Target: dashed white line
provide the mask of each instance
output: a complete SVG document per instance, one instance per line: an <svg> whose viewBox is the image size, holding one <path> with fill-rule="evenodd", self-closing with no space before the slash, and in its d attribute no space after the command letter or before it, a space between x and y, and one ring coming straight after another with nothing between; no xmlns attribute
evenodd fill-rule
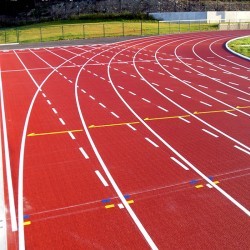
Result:
<svg viewBox="0 0 250 250"><path fill-rule="evenodd" d="M88 96L93 100L95 100L95 98L91 95Z"/></svg>
<svg viewBox="0 0 250 250"><path fill-rule="evenodd" d="M73 83L72 80L69 80L70 83Z"/></svg>
<svg viewBox="0 0 250 250"><path fill-rule="evenodd" d="M216 69L210 68L208 69L211 71L218 71Z"/></svg>
<svg viewBox="0 0 250 250"><path fill-rule="evenodd" d="M81 90L82 92L86 94L86 91L82 89Z"/></svg>
<svg viewBox="0 0 250 250"><path fill-rule="evenodd" d="M157 86L158 86L160 85L152 82L151 84Z"/></svg>
<svg viewBox="0 0 250 250"><path fill-rule="evenodd" d="M65 75L64 78L65 79L67 80L67 77Z"/></svg>
<svg viewBox="0 0 250 250"><path fill-rule="evenodd" d="M200 87L208 89L209 88L203 85L197 85Z"/></svg>
<svg viewBox="0 0 250 250"><path fill-rule="evenodd" d="M242 148L237 145L234 145L234 147L249 155L250 155L250 152L245 149Z"/></svg>
<svg viewBox="0 0 250 250"><path fill-rule="evenodd" d="M193 73L191 71L185 70L186 73Z"/></svg>
<svg viewBox="0 0 250 250"><path fill-rule="evenodd" d="M100 103L98 104L104 108L106 108L106 106L104 104Z"/></svg>
<svg viewBox="0 0 250 250"><path fill-rule="evenodd" d="M103 77L99 77L103 80L107 80Z"/></svg>
<svg viewBox="0 0 250 250"><path fill-rule="evenodd" d="M224 112L233 116L237 117L237 115L231 112L225 111Z"/></svg>
<svg viewBox="0 0 250 250"><path fill-rule="evenodd" d="M160 72L158 72L158 74L162 75L166 75L164 73Z"/></svg>
<svg viewBox="0 0 250 250"><path fill-rule="evenodd" d="M190 123L190 121L182 117L180 117L178 118L187 123Z"/></svg>
<svg viewBox="0 0 250 250"><path fill-rule="evenodd" d="M56 109L54 108L52 108L52 110L56 115L58 113Z"/></svg>
<svg viewBox="0 0 250 250"><path fill-rule="evenodd" d="M98 177L101 181L102 183L105 187L109 186L107 182L102 175L97 169L95 172Z"/></svg>
<svg viewBox="0 0 250 250"><path fill-rule="evenodd" d="M117 87L124 90L124 88L120 86Z"/></svg>
<svg viewBox="0 0 250 250"><path fill-rule="evenodd" d="M76 139L72 132L68 131L68 133L72 140L75 140Z"/></svg>
<svg viewBox="0 0 250 250"><path fill-rule="evenodd" d="M155 147L159 147L157 144L148 138L146 137L145 139Z"/></svg>
<svg viewBox="0 0 250 250"><path fill-rule="evenodd" d="M129 92L129 93L135 96L136 94L134 92L130 91Z"/></svg>
<svg viewBox="0 0 250 250"><path fill-rule="evenodd" d="M207 133L216 138L220 137L219 136L205 129L203 129L201 130Z"/></svg>
<svg viewBox="0 0 250 250"><path fill-rule="evenodd" d="M50 100L47 100L47 102L50 106L51 104Z"/></svg>
<svg viewBox="0 0 250 250"><path fill-rule="evenodd" d="M61 118L59 118L60 121L62 125L65 125L65 123L63 119Z"/></svg>
<svg viewBox="0 0 250 250"><path fill-rule="evenodd" d="M160 106L157 106L158 108L166 112L168 112L168 110Z"/></svg>
<svg viewBox="0 0 250 250"><path fill-rule="evenodd" d="M117 118L120 118L116 113L112 112L110 113Z"/></svg>
<svg viewBox="0 0 250 250"><path fill-rule="evenodd" d="M227 95L227 93L222 91L216 90L217 93L221 93L222 94Z"/></svg>
<svg viewBox="0 0 250 250"><path fill-rule="evenodd" d="M239 86L239 84L232 82L227 82L230 84L234 85Z"/></svg>
<svg viewBox="0 0 250 250"><path fill-rule="evenodd" d="M144 98L141 98L142 100L146 102L150 103L152 102Z"/></svg>
<svg viewBox="0 0 250 250"><path fill-rule="evenodd" d="M182 163L174 157L169 157L180 166L185 170L189 170L189 168L187 167Z"/></svg>
<svg viewBox="0 0 250 250"><path fill-rule="evenodd" d="M135 129L131 124L125 124L134 131L136 131L136 127Z"/></svg>
<svg viewBox="0 0 250 250"><path fill-rule="evenodd" d="M250 100L239 97L237 97L238 99L243 100L247 102L250 102Z"/></svg>
<svg viewBox="0 0 250 250"><path fill-rule="evenodd" d="M212 107L212 105L202 101L199 102L207 106Z"/></svg>
<svg viewBox="0 0 250 250"><path fill-rule="evenodd" d="M42 93L43 97L46 98L46 94Z"/></svg>
<svg viewBox="0 0 250 250"><path fill-rule="evenodd" d="M136 76L132 74L129 76L136 78Z"/></svg>
<svg viewBox="0 0 250 250"><path fill-rule="evenodd" d="M180 95L182 96L190 99L191 97L187 95L183 94Z"/></svg>
<svg viewBox="0 0 250 250"><path fill-rule="evenodd" d="M168 88L164 88L169 91L174 92L174 90Z"/></svg>
<svg viewBox="0 0 250 250"><path fill-rule="evenodd" d="M89 157L82 147L79 148L79 149L81 153L82 153L85 158L85 159L89 159Z"/></svg>

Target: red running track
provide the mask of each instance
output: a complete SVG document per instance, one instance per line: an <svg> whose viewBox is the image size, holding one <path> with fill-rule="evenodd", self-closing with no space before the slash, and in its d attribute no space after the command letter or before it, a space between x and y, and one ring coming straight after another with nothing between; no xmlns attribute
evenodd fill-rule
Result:
<svg viewBox="0 0 250 250"><path fill-rule="evenodd" d="M238 36L249 35L248 31L233 31L184 34L142 38L105 45L75 46L1 51L1 81L3 102L1 106L4 184L7 227L7 249L207 249L248 249L250 244L249 224L250 192L249 186L250 162L250 74L249 61L233 55L225 49L225 42Z"/></svg>

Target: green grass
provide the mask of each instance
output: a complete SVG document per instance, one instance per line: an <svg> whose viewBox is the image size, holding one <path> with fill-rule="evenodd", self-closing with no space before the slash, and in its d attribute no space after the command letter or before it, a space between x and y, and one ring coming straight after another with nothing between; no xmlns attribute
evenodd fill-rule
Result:
<svg viewBox="0 0 250 250"><path fill-rule="evenodd" d="M69 20L49 22L38 24L27 25L15 28L0 29L0 43L12 43L19 42L17 43L40 42L61 40L82 39L106 37L131 36L150 35L165 34L169 34L183 32L192 32L197 31L216 30L218 26L204 23L174 23L160 22L152 20L128 20L120 22L106 22L90 23L82 22L79 20Z"/></svg>
<svg viewBox="0 0 250 250"><path fill-rule="evenodd" d="M250 58L250 37L245 37L247 38L240 38L231 42L228 44L230 48L236 52L241 54L245 56Z"/></svg>

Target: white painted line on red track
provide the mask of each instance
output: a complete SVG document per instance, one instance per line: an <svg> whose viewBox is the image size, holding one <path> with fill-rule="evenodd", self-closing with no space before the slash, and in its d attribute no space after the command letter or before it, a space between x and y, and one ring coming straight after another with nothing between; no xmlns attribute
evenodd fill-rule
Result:
<svg viewBox="0 0 250 250"><path fill-rule="evenodd" d="M145 139L155 147L159 147L157 144L148 138L146 137Z"/></svg>
<svg viewBox="0 0 250 250"><path fill-rule="evenodd" d="M79 148L79 149L82 154L85 158L85 159L89 159L89 157L82 147Z"/></svg>
<svg viewBox="0 0 250 250"><path fill-rule="evenodd" d="M86 93L86 91L82 89L81 90L85 95Z"/></svg>
<svg viewBox="0 0 250 250"><path fill-rule="evenodd" d="M206 132L206 133L211 135L212 136L216 138L220 137L219 136L205 129L202 129L202 131Z"/></svg>
<svg viewBox="0 0 250 250"><path fill-rule="evenodd" d="M232 116L238 117L237 116L237 114L227 111L223 111L226 113L231 115Z"/></svg>
<svg viewBox="0 0 250 250"><path fill-rule="evenodd" d="M99 77L103 80L107 80L103 77Z"/></svg>
<svg viewBox="0 0 250 250"><path fill-rule="evenodd" d="M46 98L46 94L44 93L42 93L43 97Z"/></svg>
<svg viewBox="0 0 250 250"><path fill-rule="evenodd" d="M88 96L93 100L95 100L95 98L91 95Z"/></svg>
<svg viewBox="0 0 250 250"><path fill-rule="evenodd" d="M97 170L95 172L98 177L102 183L105 187L109 186L107 182L100 172Z"/></svg>
<svg viewBox="0 0 250 250"><path fill-rule="evenodd" d="M212 107L212 105L202 101L199 102L207 106Z"/></svg>
<svg viewBox="0 0 250 250"><path fill-rule="evenodd" d="M170 157L171 159L185 170L186 170L186 171L190 169L182 163L174 157Z"/></svg>
<svg viewBox="0 0 250 250"><path fill-rule="evenodd" d="M157 106L158 108L166 112L168 112L168 110L160 106Z"/></svg>
<svg viewBox="0 0 250 250"><path fill-rule="evenodd" d="M71 83L73 83L73 81L71 80L68 81Z"/></svg>
<svg viewBox="0 0 250 250"><path fill-rule="evenodd" d="M112 112L110 113L117 118L120 118L116 113Z"/></svg>
<svg viewBox="0 0 250 250"><path fill-rule="evenodd" d="M61 118L59 118L60 121L62 125L65 125L65 123L63 119Z"/></svg>
<svg viewBox="0 0 250 250"><path fill-rule="evenodd" d="M198 85L198 86L203 88L208 89L208 87L203 85Z"/></svg>
<svg viewBox="0 0 250 250"><path fill-rule="evenodd" d="M117 87L124 90L124 88L120 86Z"/></svg>
<svg viewBox="0 0 250 250"><path fill-rule="evenodd" d="M157 84L152 82L151 84L152 84L159 87L159 84Z"/></svg>
<svg viewBox="0 0 250 250"><path fill-rule="evenodd" d="M129 92L129 93L135 96L137 95L133 92L131 91L130 91Z"/></svg>
<svg viewBox="0 0 250 250"><path fill-rule="evenodd" d="M47 102L50 106L51 104L50 100L47 100Z"/></svg>
<svg viewBox="0 0 250 250"><path fill-rule="evenodd" d="M231 82L227 82L230 84L238 86L240 85L237 83Z"/></svg>
<svg viewBox="0 0 250 250"><path fill-rule="evenodd" d="M222 91L216 90L216 92L224 95L227 95L227 93Z"/></svg>
<svg viewBox="0 0 250 250"><path fill-rule="evenodd" d="M68 133L72 140L75 140L76 139L72 132L68 131Z"/></svg>
<svg viewBox="0 0 250 250"><path fill-rule="evenodd" d="M142 100L148 103L150 103L152 102L144 98L141 98Z"/></svg>
<svg viewBox="0 0 250 250"><path fill-rule="evenodd" d="M11 170L10 155L9 148L8 135L6 123L5 107L4 103L4 99L2 82L2 78L1 67L0 69L0 88L1 108L2 121L3 137L4 152L5 160L5 164L7 183L8 192L9 208L11 225L11 229L13 232L18 230L17 229L17 225L16 210L15 206L14 197L13 187ZM2 149L0 153L2 157ZM2 143L0 140L0 144ZM2 160L1 162L0 164L2 164ZM0 133L1 135L1 130Z"/></svg>
<svg viewBox="0 0 250 250"><path fill-rule="evenodd" d="M250 100L239 97L237 97L238 99L248 102L250 102Z"/></svg>
<svg viewBox="0 0 250 250"><path fill-rule="evenodd" d="M190 121L182 117L180 117L178 118L187 123L192 123Z"/></svg>
<svg viewBox="0 0 250 250"><path fill-rule="evenodd" d="M164 88L167 90L171 92L174 92L174 90L168 88Z"/></svg>
<svg viewBox="0 0 250 250"><path fill-rule="evenodd" d="M106 106L104 104L100 103L98 104L104 108L106 108Z"/></svg>
<svg viewBox="0 0 250 250"><path fill-rule="evenodd" d="M234 145L234 147L243 152L249 155L250 155L250 152L245 149L242 148L237 145Z"/></svg>
<svg viewBox="0 0 250 250"><path fill-rule="evenodd" d="M184 94L181 94L181 96L185 97L190 99L191 97Z"/></svg>
<svg viewBox="0 0 250 250"><path fill-rule="evenodd" d="M130 74L130 76L136 78L136 76L132 74Z"/></svg>
<svg viewBox="0 0 250 250"><path fill-rule="evenodd" d="M125 124L134 131L136 131L136 127L135 129L131 124Z"/></svg>

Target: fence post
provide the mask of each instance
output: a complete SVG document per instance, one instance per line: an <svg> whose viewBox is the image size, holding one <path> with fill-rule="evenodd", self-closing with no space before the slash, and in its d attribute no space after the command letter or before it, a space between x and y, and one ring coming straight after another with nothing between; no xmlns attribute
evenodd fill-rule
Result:
<svg viewBox="0 0 250 250"><path fill-rule="evenodd" d="M158 35L160 35L160 21L158 19Z"/></svg>
<svg viewBox="0 0 250 250"><path fill-rule="evenodd" d="M105 39L106 34L105 36L105 24L103 24L103 36Z"/></svg>
<svg viewBox="0 0 250 250"><path fill-rule="evenodd" d="M82 28L83 39L85 39L85 25L83 23Z"/></svg>
<svg viewBox="0 0 250 250"><path fill-rule="evenodd" d="M42 27L40 27L40 39L41 43L43 39L42 36Z"/></svg>

